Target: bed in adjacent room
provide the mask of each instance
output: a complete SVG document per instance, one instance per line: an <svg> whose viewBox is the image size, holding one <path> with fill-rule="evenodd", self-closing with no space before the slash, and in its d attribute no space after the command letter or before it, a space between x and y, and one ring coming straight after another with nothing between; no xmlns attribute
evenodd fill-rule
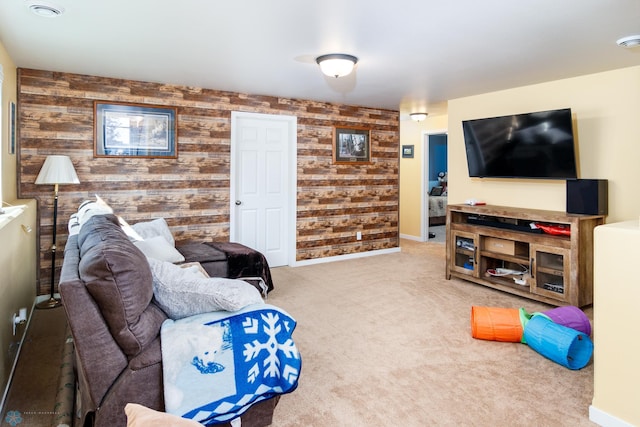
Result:
<svg viewBox="0 0 640 427"><path fill-rule="evenodd" d="M446 218L447 196L443 195L436 196L428 195L429 203L429 226L444 225L446 222Z"/></svg>

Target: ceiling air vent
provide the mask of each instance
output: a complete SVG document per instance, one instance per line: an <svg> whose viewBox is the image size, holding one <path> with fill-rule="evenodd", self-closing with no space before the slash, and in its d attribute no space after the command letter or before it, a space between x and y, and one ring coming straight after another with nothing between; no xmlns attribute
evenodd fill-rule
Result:
<svg viewBox="0 0 640 427"><path fill-rule="evenodd" d="M622 47L629 48L640 46L640 35L632 35L634 36L629 36L618 39L616 43L620 46Z"/></svg>

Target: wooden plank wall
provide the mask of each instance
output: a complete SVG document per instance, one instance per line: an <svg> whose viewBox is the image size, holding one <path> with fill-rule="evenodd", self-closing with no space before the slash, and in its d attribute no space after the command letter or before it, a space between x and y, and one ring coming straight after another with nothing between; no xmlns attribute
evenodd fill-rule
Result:
<svg viewBox="0 0 640 427"><path fill-rule="evenodd" d="M38 294L49 293L51 261L53 186L35 186L34 181L47 155L62 154L70 156L78 173L81 184L60 186L56 267L59 272L67 236L67 220L81 202L98 194L130 223L157 217L165 217L179 243L206 239L229 241L229 205L231 111L292 115L297 117L297 239L296 260L303 260L398 247L399 243L399 113L394 111L267 96L258 96L192 87L27 69L18 69L18 163L19 197L39 200L39 237L40 259ZM178 107L178 159L93 158L93 104L94 100L126 102ZM371 128L372 163L368 165L336 165L332 163L332 135L334 126L362 126ZM356 241L355 233L362 230L363 241Z"/></svg>

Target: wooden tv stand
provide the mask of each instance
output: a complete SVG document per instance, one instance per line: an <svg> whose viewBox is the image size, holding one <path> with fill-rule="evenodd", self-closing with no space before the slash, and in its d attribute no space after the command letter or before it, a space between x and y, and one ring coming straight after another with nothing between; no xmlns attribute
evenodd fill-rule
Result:
<svg viewBox="0 0 640 427"><path fill-rule="evenodd" d="M553 211L486 205L481 206L459 205L449 205L447 209L446 232L446 278L455 277L553 305L573 305L582 307L593 303L593 232L595 227L604 223L604 215L582 215ZM539 234L532 232L529 224L533 222L548 225L556 225L570 228L570 235ZM497 268L527 273L521 274L506 274Z"/></svg>

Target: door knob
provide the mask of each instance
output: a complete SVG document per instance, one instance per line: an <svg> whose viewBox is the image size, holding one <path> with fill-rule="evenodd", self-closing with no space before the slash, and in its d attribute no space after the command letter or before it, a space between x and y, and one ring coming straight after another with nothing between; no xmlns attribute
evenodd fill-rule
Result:
<svg viewBox="0 0 640 427"><path fill-rule="evenodd" d="M243 203L239 200L236 200L235 203L235 205L239 206L240 205Z"/></svg>

